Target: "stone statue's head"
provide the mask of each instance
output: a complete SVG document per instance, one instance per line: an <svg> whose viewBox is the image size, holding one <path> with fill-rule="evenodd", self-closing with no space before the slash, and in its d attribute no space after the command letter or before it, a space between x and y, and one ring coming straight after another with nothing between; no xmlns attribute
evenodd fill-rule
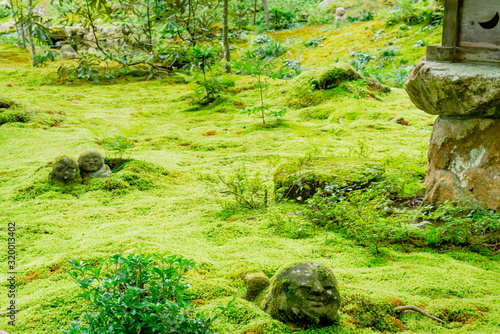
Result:
<svg viewBox="0 0 500 334"><path fill-rule="evenodd" d="M52 166L52 173L56 179L64 182L68 182L75 179L79 174L79 166L77 162L74 158L67 156L63 156L58 158Z"/></svg>
<svg viewBox="0 0 500 334"><path fill-rule="evenodd" d="M94 150L89 150L84 152L79 156L78 161L81 170L85 173L91 173L95 172L99 170L103 167L104 163L102 155L98 152Z"/></svg>
<svg viewBox="0 0 500 334"><path fill-rule="evenodd" d="M287 268L283 268L275 277L274 285L271 291L273 306L277 318L282 321L302 325L327 326L333 324L338 318L337 312L340 305L340 297L336 280L331 270L318 263L301 263Z"/></svg>

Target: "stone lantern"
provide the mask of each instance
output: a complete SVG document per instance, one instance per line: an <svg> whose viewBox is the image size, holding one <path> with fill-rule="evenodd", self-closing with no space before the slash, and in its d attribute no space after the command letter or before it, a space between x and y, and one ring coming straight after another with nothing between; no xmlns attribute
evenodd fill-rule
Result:
<svg viewBox="0 0 500 334"><path fill-rule="evenodd" d="M410 98L417 107L432 115L439 115L433 127L428 156L428 169L425 181L427 189L426 197L423 203L436 204L472 196L490 209L500 210L500 13L500 0L446 0L442 46L428 46L426 58L417 65L405 85Z"/></svg>

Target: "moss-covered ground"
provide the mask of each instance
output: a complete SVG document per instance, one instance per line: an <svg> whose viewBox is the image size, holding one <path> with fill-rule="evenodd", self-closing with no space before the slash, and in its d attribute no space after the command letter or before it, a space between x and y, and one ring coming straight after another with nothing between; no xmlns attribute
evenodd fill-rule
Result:
<svg viewBox="0 0 500 334"><path fill-rule="evenodd" d="M500 265L498 257L488 257L462 250L401 252L398 248L385 248L378 254L336 234L311 226L299 213L301 204L275 201L266 209L243 209L221 195L214 176L231 174L235 169L245 167L251 174L260 170L264 182L272 182L272 175L278 165L291 164L308 155L328 161L347 179L351 171L389 159L404 164L410 162L425 171L427 145L434 118L416 109L401 88L373 97L339 89L317 102L302 95L303 105L290 103L295 97L289 81L273 81L266 95L268 104L279 109L287 105L289 110L282 122L270 121L268 126L262 126L259 119L237 112L243 107L258 104L257 92L249 88L252 77L238 77L233 92L207 108L193 108L189 101L190 87L169 76L159 80L120 79L111 84L57 80L55 64L35 69L29 68L29 54L13 46L0 45L0 96L5 100L14 100L32 116L24 122L8 122L0 126L0 237L4 246L0 256L0 305L7 306L7 223L15 221L17 228L18 313L16 327L7 326L7 317L0 316L0 328L11 334L59 333L82 312L86 305L77 298L77 284L67 273L70 259L97 260L119 252L179 254L196 261L198 267L188 275L196 302L203 311L219 315L213 329L221 333L283 333L288 332L254 305L239 298L227 311L217 306L227 304L233 296L243 297L244 287L240 272L260 270L271 277L283 263L305 260L321 262L331 267L337 278L344 301L340 326L318 330L310 329L302 333L367 333L399 330L405 333L500 333ZM328 37L320 48L299 50L305 67L325 66L336 57L344 57L353 49L374 52L395 39L405 62L411 66L424 56L425 48L413 48L414 43L421 39L432 44L439 39L440 30L407 32L395 27L380 39L373 40L374 33L384 28L381 22L355 23L339 30L332 26L312 27L279 33L277 38L295 37L304 40L322 34ZM127 154L130 161L110 179L70 189L61 189L45 184L53 160L62 153L76 157L87 149L103 150L97 138L119 133L127 135L134 145ZM392 306L414 304L447 321L445 326L412 312L395 317ZM407 126L390 121L402 117L409 122ZM308 231L303 235L295 233L300 227Z"/></svg>

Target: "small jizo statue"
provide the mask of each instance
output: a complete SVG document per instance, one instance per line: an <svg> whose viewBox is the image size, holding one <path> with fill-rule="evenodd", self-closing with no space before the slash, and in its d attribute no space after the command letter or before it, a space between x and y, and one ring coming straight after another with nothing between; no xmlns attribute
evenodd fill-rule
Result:
<svg viewBox="0 0 500 334"><path fill-rule="evenodd" d="M55 161L52 166L52 170L49 174L48 178L48 182L52 184L66 185L82 183L82 179L80 173L78 162L73 158L69 156L59 156Z"/></svg>
<svg viewBox="0 0 500 334"><path fill-rule="evenodd" d="M340 306L340 296L336 280L331 270L318 263L301 263L285 265L272 277L269 286L260 275L249 274L245 278L247 289L246 298L257 302L257 304L274 318L290 325L296 325L302 327L316 326L321 327L332 325L338 321L338 316L337 312ZM256 295L255 287L263 287L263 291ZM254 284L255 279L259 280L258 284Z"/></svg>
<svg viewBox="0 0 500 334"><path fill-rule="evenodd" d="M337 9L336 7L335 21L336 23L340 21L340 22L345 23L347 19L346 14L346 10L342 7L338 7Z"/></svg>
<svg viewBox="0 0 500 334"><path fill-rule="evenodd" d="M81 175L84 180L91 178L108 178L112 172L108 166L104 164L103 156L98 152L94 150L88 150L79 155L78 159L79 167L80 165Z"/></svg>

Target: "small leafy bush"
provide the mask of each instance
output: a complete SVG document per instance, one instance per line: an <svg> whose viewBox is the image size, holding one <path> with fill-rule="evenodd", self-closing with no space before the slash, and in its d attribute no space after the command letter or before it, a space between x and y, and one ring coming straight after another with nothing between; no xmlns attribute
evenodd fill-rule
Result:
<svg viewBox="0 0 500 334"><path fill-rule="evenodd" d="M268 197L270 188L267 184L264 178L259 172L251 173L244 167L233 169L233 172L226 175L218 175L219 182L223 186L219 191L223 196L227 196L243 207L251 209L268 206Z"/></svg>
<svg viewBox="0 0 500 334"><path fill-rule="evenodd" d="M332 15L330 11L322 7L318 8L319 7L315 4L315 5L311 6L306 10L307 14L307 25L312 25L325 24L332 23Z"/></svg>
<svg viewBox="0 0 500 334"><path fill-rule="evenodd" d="M265 35L259 35L252 41L257 44L262 44L269 43L273 41L273 39Z"/></svg>
<svg viewBox="0 0 500 334"><path fill-rule="evenodd" d="M305 47L309 47L314 49L315 48L323 42L326 38L327 37L321 36L317 37L311 37L305 44L304 43Z"/></svg>
<svg viewBox="0 0 500 334"><path fill-rule="evenodd" d="M373 247L378 254L381 246L396 243L407 244L422 232L415 226L410 226L405 223L402 216L393 217L389 215L392 204L390 193L391 187L385 182L376 182L365 188L355 189L332 184L324 188L324 192L317 193L310 199L306 201L307 205L304 211L306 215L310 217L311 221L319 225L339 232L355 240L360 244Z"/></svg>
<svg viewBox="0 0 500 334"><path fill-rule="evenodd" d="M392 58L398 55L399 54L399 50L397 47L393 47L391 48L383 48L379 53L378 58L383 62L387 61Z"/></svg>
<svg viewBox="0 0 500 334"><path fill-rule="evenodd" d="M293 27L295 20L295 14L292 12L283 9L279 7L269 8L270 17L269 22L271 28L276 30L287 29Z"/></svg>
<svg viewBox="0 0 500 334"><path fill-rule="evenodd" d="M352 57L352 59L349 63L356 68L356 70L365 75L367 70L367 64L372 60L376 58L376 57L373 53L367 52L358 51L354 51L348 54Z"/></svg>
<svg viewBox="0 0 500 334"><path fill-rule="evenodd" d="M265 117L267 116L275 117L277 119L281 119L286 113L288 109L275 110L271 110L268 104L265 103L264 98L264 91L268 88L269 84L265 75L269 75L272 70L272 58L262 57L255 53L248 53L239 60L233 61L233 65L237 72L238 73L250 75L257 78L257 81L253 83L253 86L258 89L260 101L259 105L240 110L240 111L249 114L247 115L260 114L264 126L266 123Z"/></svg>
<svg viewBox="0 0 500 334"><path fill-rule="evenodd" d="M419 24L423 24L433 28L442 25L444 14L442 8L438 10L431 9L426 1L402 0L397 0L395 6L389 13L389 15L386 20L386 26L390 27L400 23Z"/></svg>
<svg viewBox="0 0 500 334"><path fill-rule="evenodd" d="M274 40L261 44L247 51L244 56L248 58L249 57L270 58L274 57L278 57L286 53L287 51L286 43L281 42Z"/></svg>
<svg viewBox="0 0 500 334"><path fill-rule="evenodd" d="M194 80L198 83L198 87L195 90L196 100L198 104L205 105L212 103L223 92L227 91L229 87L234 87L234 79L226 78L216 76L216 74L208 72L215 66L218 61L220 51L217 47L209 46L194 46L188 50L187 57L191 64L191 72L195 71Z"/></svg>
<svg viewBox="0 0 500 334"><path fill-rule="evenodd" d="M11 11L7 6L1 5L0 6L0 19L7 17L9 17L11 13Z"/></svg>
<svg viewBox="0 0 500 334"><path fill-rule="evenodd" d="M418 47L422 47L427 46L427 43L425 41L421 40L418 41L412 46L416 48Z"/></svg>
<svg viewBox="0 0 500 334"><path fill-rule="evenodd" d="M202 313L196 313L186 296L189 286L185 281L184 275L196 264L192 261L178 256L163 257L155 255L140 255L135 254L125 255L118 254L113 256L104 264L91 265L87 262L69 260L73 266L71 274L78 282L83 292L79 296L89 303L90 311L84 313L81 320L72 322L63 334L88 334L121 333L125 334L174 333L210 334L208 326L212 320Z"/></svg>
<svg viewBox="0 0 500 334"><path fill-rule="evenodd" d="M55 55L53 51L49 49L43 49L42 52L35 55L35 62L37 67L41 67L47 64L47 61L50 59L53 63L55 60Z"/></svg>
<svg viewBox="0 0 500 334"><path fill-rule="evenodd" d="M421 215L423 220L433 225L427 226L426 243L431 246L436 247L448 244L467 246L482 246L494 252L500 251L500 213L482 208L480 204L469 200L465 199L460 203L446 203L433 210L427 210Z"/></svg>
<svg viewBox="0 0 500 334"><path fill-rule="evenodd" d="M278 78L279 79L284 79L286 80L295 77L301 73L301 68L300 61L298 60L297 60L288 59L284 60L282 65L274 75L274 77Z"/></svg>
<svg viewBox="0 0 500 334"><path fill-rule="evenodd" d="M391 85L395 87L403 87L414 68L414 66L406 66L401 65L398 67L395 66L397 65L393 65L394 69L391 73L388 74L388 80Z"/></svg>
<svg viewBox="0 0 500 334"><path fill-rule="evenodd" d="M347 16L347 21L353 23L358 22L362 22L371 21L374 19L375 15L374 13L368 12L364 12L360 14L362 15L351 17L353 16Z"/></svg>

